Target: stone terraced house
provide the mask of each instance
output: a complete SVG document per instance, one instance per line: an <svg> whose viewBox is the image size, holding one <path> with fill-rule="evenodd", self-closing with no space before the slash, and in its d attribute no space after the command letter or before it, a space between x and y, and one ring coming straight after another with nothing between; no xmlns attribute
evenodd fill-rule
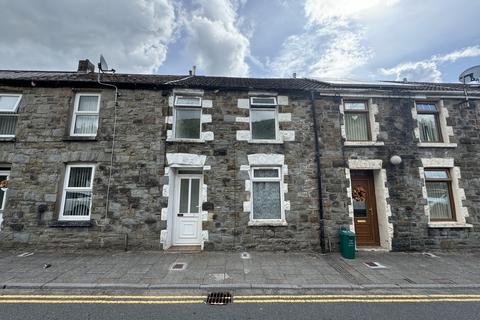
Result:
<svg viewBox="0 0 480 320"><path fill-rule="evenodd" d="M78 72L0 71L0 204L1 214L0 247L31 246L42 248L108 248L238 250L338 250L338 233L341 227L356 231L358 248L375 248L387 250L421 250L439 248L471 248L480 246L480 172L479 87L439 83L383 82L364 83L330 82L296 78L273 79L121 74L101 74L101 84L91 62L82 60Z"/></svg>

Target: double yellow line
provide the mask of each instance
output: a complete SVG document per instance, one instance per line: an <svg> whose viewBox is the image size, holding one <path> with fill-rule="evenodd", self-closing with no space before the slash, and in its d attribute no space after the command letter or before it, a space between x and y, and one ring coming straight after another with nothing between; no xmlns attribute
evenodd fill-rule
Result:
<svg viewBox="0 0 480 320"><path fill-rule="evenodd" d="M238 296L234 297L234 302L237 303L396 303L443 302L480 302L480 294L365 294L361 295L347 294L323 294L319 295L275 295L253 296Z"/></svg>
<svg viewBox="0 0 480 320"><path fill-rule="evenodd" d="M418 303L441 302L480 302L480 294L365 294L361 295L357 294L318 294L316 295L252 295L234 296L233 303ZM183 295L179 296L175 295L0 295L0 304L197 304L205 302L207 296L201 295Z"/></svg>

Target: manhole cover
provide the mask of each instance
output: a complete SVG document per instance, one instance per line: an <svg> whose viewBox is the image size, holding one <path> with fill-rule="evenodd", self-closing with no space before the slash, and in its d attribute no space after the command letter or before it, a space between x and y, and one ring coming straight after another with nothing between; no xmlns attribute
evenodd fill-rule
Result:
<svg viewBox="0 0 480 320"><path fill-rule="evenodd" d="M227 304L232 302L232 297L231 293L227 292L214 292L209 294L208 295L206 301L207 304L216 305L222 305Z"/></svg>
<svg viewBox="0 0 480 320"><path fill-rule="evenodd" d="M170 268L170 270L178 271L185 270L187 266L187 264L185 263L174 263Z"/></svg>

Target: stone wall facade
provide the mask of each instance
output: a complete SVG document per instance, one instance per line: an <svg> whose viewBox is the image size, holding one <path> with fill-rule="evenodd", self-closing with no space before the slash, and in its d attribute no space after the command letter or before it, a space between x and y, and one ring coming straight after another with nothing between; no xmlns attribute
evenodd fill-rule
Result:
<svg viewBox="0 0 480 320"><path fill-rule="evenodd" d="M211 132L203 142L182 142L169 140L168 132L172 130L172 107L169 100L174 90L163 89L121 89L117 110L116 137L108 213L106 209L107 183L110 169L114 108L114 90L97 87L75 88L65 86L45 87L16 87L0 86L0 92L14 92L23 94L19 109L15 139L0 140L0 167L10 169L10 178L0 237L0 247L33 246L44 248L72 247L77 248L123 248L127 242L129 248L156 249L166 248L164 237L168 228L168 209L172 202L171 175L168 154L189 154L204 157L203 170L203 250L319 250L319 214L315 149L310 93L299 90L286 90L274 93L278 98L279 129L285 139L278 143L253 143L238 137L238 132L249 132L249 109L240 105L251 96L251 89L238 90L204 90L202 97L212 103L203 109L202 132ZM372 96L365 92L363 98L376 107L372 123L378 124L375 145L346 145L342 128L345 124L339 95L316 95L314 99L318 122L321 159L321 176L327 249L338 251L338 232L341 227L352 228L349 170L349 160L381 160L381 167L377 169L388 193L383 208L389 212L386 218L393 228L388 250L424 250L434 248L472 248L480 246L480 195L480 169L477 158L479 153L478 102L472 101L467 108L460 98L438 97L447 111L446 125L452 128L454 134L449 137L449 146L441 147L420 146L416 132L416 120L412 115L413 97ZM423 158L451 158L461 174L457 182L465 194L462 205L469 210L464 222L469 226L431 227L425 211L426 200L422 191L424 182L419 174ZM250 213L244 206L250 201L249 180L249 155L282 155L285 226L249 225ZM97 165L94 178L91 220L87 223L58 223L66 164L89 163ZM101 92L98 135L93 139L78 139L69 136L74 98L77 92ZM401 165L392 165L389 160L394 154L402 157Z"/></svg>

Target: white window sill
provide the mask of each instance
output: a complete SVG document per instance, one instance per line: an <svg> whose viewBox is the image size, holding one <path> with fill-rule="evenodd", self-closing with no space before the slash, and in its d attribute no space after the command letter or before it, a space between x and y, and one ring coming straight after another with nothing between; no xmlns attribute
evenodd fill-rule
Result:
<svg viewBox="0 0 480 320"><path fill-rule="evenodd" d="M98 135L96 134L71 134L70 137L88 138L94 138Z"/></svg>
<svg viewBox="0 0 480 320"><path fill-rule="evenodd" d="M428 223L428 225L429 228L473 228L473 226L472 224L453 222L432 222Z"/></svg>
<svg viewBox="0 0 480 320"><path fill-rule="evenodd" d="M285 143L281 140L248 140L248 143L257 144L282 144Z"/></svg>
<svg viewBox="0 0 480 320"><path fill-rule="evenodd" d="M437 148L435 147L442 148L456 148L458 144L454 143L433 143L421 142L417 144L418 147L422 147Z"/></svg>
<svg viewBox="0 0 480 320"><path fill-rule="evenodd" d="M183 139L171 138L167 138L167 141L170 142L177 142L194 143L205 143L206 141L207 140L199 139Z"/></svg>
<svg viewBox="0 0 480 320"><path fill-rule="evenodd" d="M344 146L356 146L360 147L377 146L384 146L384 142L382 141L379 142L375 141L345 141L344 144Z"/></svg>
<svg viewBox="0 0 480 320"><path fill-rule="evenodd" d="M269 220L260 221L256 220L258 221L250 221L248 222L248 226L286 226L288 225L286 221L281 221L275 220L267 221Z"/></svg>

